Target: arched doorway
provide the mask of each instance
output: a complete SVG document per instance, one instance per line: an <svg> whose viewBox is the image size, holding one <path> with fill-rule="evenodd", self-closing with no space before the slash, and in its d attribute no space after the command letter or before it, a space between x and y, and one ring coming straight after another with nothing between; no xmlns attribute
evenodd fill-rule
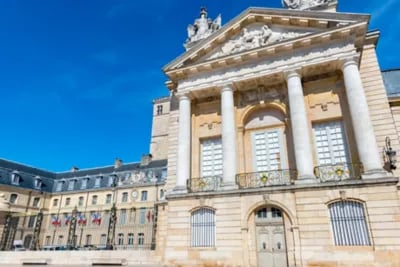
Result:
<svg viewBox="0 0 400 267"><path fill-rule="evenodd" d="M255 239L258 267L288 267L288 262L287 249L284 218L283 213L279 208L271 206L265 206L255 210L254 214L255 230Z"/></svg>

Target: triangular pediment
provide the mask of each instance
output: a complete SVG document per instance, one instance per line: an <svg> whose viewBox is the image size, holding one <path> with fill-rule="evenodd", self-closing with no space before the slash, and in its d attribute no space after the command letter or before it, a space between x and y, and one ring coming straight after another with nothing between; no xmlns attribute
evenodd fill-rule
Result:
<svg viewBox="0 0 400 267"><path fill-rule="evenodd" d="M300 47L304 45L312 45L324 42L332 41L333 38L351 38L356 43L362 43L368 26L369 16L356 14L338 13L276 9L256 8L250 8L226 24L220 29L207 38L200 41L184 53L169 64L164 67L164 72L171 78L175 73L190 72L196 69L209 69L221 64L225 66L231 62L235 62L238 57L249 58L260 57L266 51L283 51L287 48L291 49Z"/></svg>

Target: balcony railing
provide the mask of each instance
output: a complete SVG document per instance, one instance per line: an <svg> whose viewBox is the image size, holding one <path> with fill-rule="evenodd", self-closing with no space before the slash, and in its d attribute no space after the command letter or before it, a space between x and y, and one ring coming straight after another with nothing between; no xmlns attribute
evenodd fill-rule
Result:
<svg viewBox="0 0 400 267"><path fill-rule="evenodd" d="M201 192L218 191L221 185L222 180L222 176L209 176L207 177L196 178L192 178L188 181L187 185L188 191L192 193L197 192Z"/></svg>
<svg viewBox="0 0 400 267"><path fill-rule="evenodd" d="M327 165L315 167L314 170L315 175L319 178L321 182L325 182L340 181L354 179L361 179L361 175L363 172L363 167L361 163L341 163L339 164Z"/></svg>
<svg viewBox="0 0 400 267"><path fill-rule="evenodd" d="M272 186L287 185L293 184L297 176L297 171L292 169L288 169L286 170L275 170L258 172L238 174L236 178L237 183L240 189L249 188L256 188Z"/></svg>

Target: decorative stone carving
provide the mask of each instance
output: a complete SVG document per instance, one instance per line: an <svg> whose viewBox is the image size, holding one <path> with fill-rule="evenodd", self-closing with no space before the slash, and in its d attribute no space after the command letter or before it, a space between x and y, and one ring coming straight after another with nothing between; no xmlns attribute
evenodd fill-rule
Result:
<svg viewBox="0 0 400 267"><path fill-rule="evenodd" d="M337 2L337 0L282 0L282 4L284 8L293 9L298 9L302 10L314 7L320 6L327 5L330 3Z"/></svg>
<svg viewBox="0 0 400 267"><path fill-rule="evenodd" d="M285 96L280 93L279 93L278 89L273 87L269 87L267 88L263 86L260 86L256 89L254 89L246 91L241 94L241 105L244 105L256 102L260 102L266 100L281 102L284 102L285 98Z"/></svg>
<svg viewBox="0 0 400 267"><path fill-rule="evenodd" d="M207 9L203 7L201 8L200 17L196 19L193 25L188 25L187 30L188 34L188 38L185 43L184 45L186 49L187 50L188 50L192 47L194 43L198 41L206 38L212 34L214 32L220 29L221 27L222 20L221 15L218 15L216 19L213 21L209 18L208 17Z"/></svg>
<svg viewBox="0 0 400 267"><path fill-rule="evenodd" d="M248 50L257 48L279 42L284 40L293 39L305 35L310 34L310 32L282 32L274 31L267 25L263 25L251 29L247 28L243 28L243 29L237 38L229 41L221 47L220 51L212 55L210 58L211 59L236 53Z"/></svg>

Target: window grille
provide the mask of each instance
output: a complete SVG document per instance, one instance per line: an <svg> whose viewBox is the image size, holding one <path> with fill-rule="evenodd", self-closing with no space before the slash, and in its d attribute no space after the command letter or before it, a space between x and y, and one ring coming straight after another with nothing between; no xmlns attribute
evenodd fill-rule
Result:
<svg viewBox="0 0 400 267"><path fill-rule="evenodd" d="M332 228L334 237L335 245L340 246L370 246L370 241L369 234L365 216L364 205L358 202L345 200L336 202L329 205L329 209Z"/></svg>
<svg viewBox="0 0 400 267"><path fill-rule="evenodd" d="M191 247L215 247L215 239L216 235L215 224L215 211L208 208L201 208L191 213Z"/></svg>

